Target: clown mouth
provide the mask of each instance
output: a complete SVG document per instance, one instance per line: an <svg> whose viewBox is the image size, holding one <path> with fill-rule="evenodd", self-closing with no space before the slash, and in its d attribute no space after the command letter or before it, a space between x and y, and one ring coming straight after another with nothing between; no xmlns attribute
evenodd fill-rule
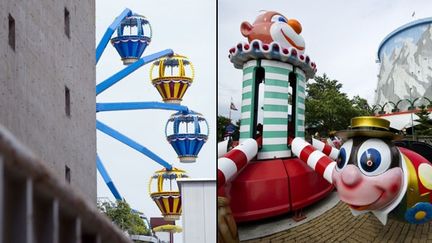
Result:
<svg viewBox="0 0 432 243"><path fill-rule="evenodd" d="M369 204L365 205L354 205L347 203L349 206L350 207L355 210L360 211L368 209L368 207L374 204L379 201L384 193L385 192L381 192L380 196L373 202Z"/></svg>
<svg viewBox="0 0 432 243"><path fill-rule="evenodd" d="M304 47L297 46L294 42L294 41L291 40L289 36L286 35L282 29L280 30L285 39L294 47L299 50L304 50Z"/></svg>

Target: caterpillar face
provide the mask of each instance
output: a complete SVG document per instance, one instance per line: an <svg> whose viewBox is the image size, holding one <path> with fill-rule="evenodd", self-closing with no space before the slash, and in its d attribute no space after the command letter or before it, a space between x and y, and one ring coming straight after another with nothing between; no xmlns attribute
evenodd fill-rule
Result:
<svg viewBox="0 0 432 243"><path fill-rule="evenodd" d="M337 162L337 166L332 175L333 182L338 191L340 199L346 203L352 208L358 210L374 210L383 208L391 203L398 195L403 183L403 172L400 166L401 161L399 150L389 140L374 138L356 137L347 141L342 145Z"/></svg>

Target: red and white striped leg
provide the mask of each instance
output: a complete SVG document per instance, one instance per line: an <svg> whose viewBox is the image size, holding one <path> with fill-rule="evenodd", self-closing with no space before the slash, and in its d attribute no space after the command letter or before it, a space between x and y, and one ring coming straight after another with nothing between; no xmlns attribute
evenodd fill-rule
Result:
<svg viewBox="0 0 432 243"><path fill-rule="evenodd" d="M339 154L339 150L319 140L312 138L312 146L318 150L322 152L326 155L335 160L338 158Z"/></svg>
<svg viewBox="0 0 432 243"><path fill-rule="evenodd" d="M306 162L310 168L311 168L315 171L330 183L332 183L332 175L335 165L336 167L336 162L326 155L320 151L314 148L311 144L307 143L304 139L298 137L293 140L292 145L292 152L304 162Z"/></svg>
<svg viewBox="0 0 432 243"><path fill-rule="evenodd" d="M229 181L233 179L248 163L251 159L255 157L258 151L258 145L255 139L246 139L244 141L222 157L218 159L218 188L225 185Z"/></svg>

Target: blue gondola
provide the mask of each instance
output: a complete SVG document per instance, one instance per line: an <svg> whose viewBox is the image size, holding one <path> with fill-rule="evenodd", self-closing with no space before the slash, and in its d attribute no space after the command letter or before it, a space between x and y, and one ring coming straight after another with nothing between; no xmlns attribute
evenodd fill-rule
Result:
<svg viewBox="0 0 432 243"><path fill-rule="evenodd" d="M114 46L121 57L124 65L128 65L134 62L139 59L150 42L152 35L151 26L147 19L143 15L134 14L130 16L125 18L117 29L117 37L112 38L111 41L112 45Z"/></svg>
<svg viewBox="0 0 432 243"><path fill-rule="evenodd" d="M190 163L196 161L197 156L203 145L207 140L209 134L207 121L205 119L201 114L191 111L187 114L179 112L172 115L167 122L165 130L167 139L174 149L178 155L180 162Z"/></svg>

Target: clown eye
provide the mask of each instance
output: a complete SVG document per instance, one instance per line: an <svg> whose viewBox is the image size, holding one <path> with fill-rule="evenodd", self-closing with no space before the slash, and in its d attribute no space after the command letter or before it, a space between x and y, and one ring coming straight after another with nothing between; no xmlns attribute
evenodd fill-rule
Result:
<svg viewBox="0 0 432 243"><path fill-rule="evenodd" d="M350 139L343 144L339 152L339 155L336 162L337 162L337 170L341 170L342 169L347 165L351 152L353 143L352 139Z"/></svg>
<svg viewBox="0 0 432 243"><path fill-rule="evenodd" d="M277 19L281 22L283 22L287 23L287 21L284 17L280 17Z"/></svg>
<svg viewBox="0 0 432 243"><path fill-rule="evenodd" d="M288 22L286 18L280 15L274 15L271 20L273 22L282 22L286 23Z"/></svg>
<svg viewBox="0 0 432 243"><path fill-rule="evenodd" d="M391 162L391 152L389 146L380 139L369 139L363 143L360 147L358 151L357 157L358 161L358 167L362 173L368 176L374 176L383 173L389 169Z"/></svg>

